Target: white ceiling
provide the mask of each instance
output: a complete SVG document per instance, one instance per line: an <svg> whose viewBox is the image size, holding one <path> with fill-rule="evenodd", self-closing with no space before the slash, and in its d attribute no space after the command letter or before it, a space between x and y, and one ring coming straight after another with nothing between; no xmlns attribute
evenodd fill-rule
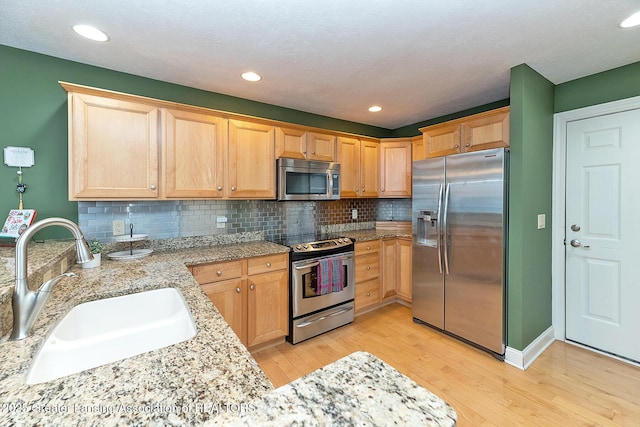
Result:
<svg viewBox="0 0 640 427"><path fill-rule="evenodd" d="M100 0L0 0L0 44L179 84L314 113L392 129L509 97L510 68L525 62L555 84L640 61L640 28L622 29L617 26L622 19L640 9L638 0L307 0ZM101 44L81 39L70 28L77 23L91 23L109 34L111 41ZM264 77L258 84L240 80L240 73L253 69ZM382 105L384 111L374 114L366 110L372 104Z"/></svg>

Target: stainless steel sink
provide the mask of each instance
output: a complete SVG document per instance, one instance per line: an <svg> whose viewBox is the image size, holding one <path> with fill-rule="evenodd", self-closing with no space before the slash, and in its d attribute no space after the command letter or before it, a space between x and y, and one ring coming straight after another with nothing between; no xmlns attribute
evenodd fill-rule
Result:
<svg viewBox="0 0 640 427"><path fill-rule="evenodd" d="M103 299L77 305L62 318L49 335L35 356L27 376L27 384L41 383L175 344L192 338L196 333L196 327L188 307L181 293L176 288L165 288L116 297Z"/></svg>

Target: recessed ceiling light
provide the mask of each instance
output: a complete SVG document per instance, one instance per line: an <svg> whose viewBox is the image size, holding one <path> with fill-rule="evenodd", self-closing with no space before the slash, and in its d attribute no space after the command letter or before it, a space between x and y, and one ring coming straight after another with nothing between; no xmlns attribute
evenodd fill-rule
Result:
<svg viewBox="0 0 640 427"><path fill-rule="evenodd" d="M633 27L636 26L640 25L640 12L636 12L624 20L620 23L620 27L625 28Z"/></svg>
<svg viewBox="0 0 640 427"><path fill-rule="evenodd" d="M367 109L371 112L378 112L382 110L382 107L375 105L368 108L370 109Z"/></svg>
<svg viewBox="0 0 640 427"><path fill-rule="evenodd" d="M90 25L79 24L73 26L73 30L78 34L88 39L101 42L109 41L109 36L102 31Z"/></svg>
<svg viewBox="0 0 640 427"><path fill-rule="evenodd" d="M254 72L250 71L251 72L246 72L242 74L242 78L248 81L255 82L259 81L263 78L260 75Z"/></svg>

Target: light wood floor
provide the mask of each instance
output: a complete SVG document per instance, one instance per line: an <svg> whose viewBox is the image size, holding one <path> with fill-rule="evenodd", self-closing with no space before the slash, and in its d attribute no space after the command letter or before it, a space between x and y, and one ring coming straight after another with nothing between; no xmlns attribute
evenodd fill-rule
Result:
<svg viewBox="0 0 640 427"><path fill-rule="evenodd" d="M413 323L410 308L397 304L393 304L357 317L354 323L293 346L287 342L253 354L276 388L355 351L363 350L374 354L398 370L451 404L458 413L458 426L512 426L516 425L549 426L640 426L640 368L635 367L571 345L556 341L524 372L482 352L424 326Z"/></svg>

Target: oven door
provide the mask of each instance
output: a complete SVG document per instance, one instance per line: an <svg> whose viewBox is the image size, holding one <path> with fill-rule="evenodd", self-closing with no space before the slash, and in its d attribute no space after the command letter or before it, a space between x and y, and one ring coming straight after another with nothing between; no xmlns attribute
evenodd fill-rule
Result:
<svg viewBox="0 0 640 427"><path fill-rule="evenodd" d="M292 263L291 277L292 277L292 314L294 318L349 301L354 299L355 292L354 279L354 252L346 252L346 253L324 257L319 257L306 260L296 261ZM318 269L320 265L320 260L326 258L334 257L339 255L342 259L343 279L342 290L330 292L320 295L317 293L318 287Z"/></svg>

